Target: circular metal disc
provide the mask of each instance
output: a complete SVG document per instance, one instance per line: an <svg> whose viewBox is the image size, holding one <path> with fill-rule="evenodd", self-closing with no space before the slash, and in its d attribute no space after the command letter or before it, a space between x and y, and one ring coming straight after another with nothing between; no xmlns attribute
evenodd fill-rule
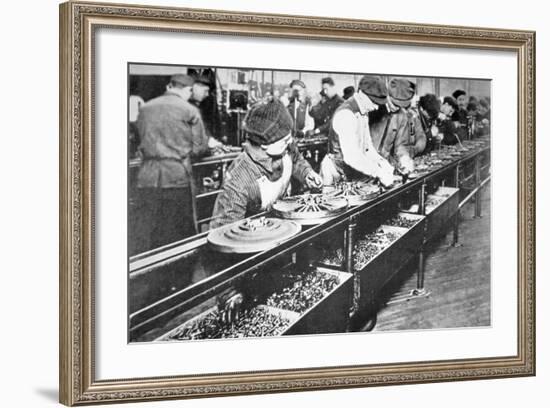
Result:
<svg viewBox="0 0 550 408"><path fill-rule="evenodd" d="M260 252L271 248L299 233L301 230L301 226L295 222L274 218L268 218L263 217L254 219L245 219L210 231L207 239L211 246L218 251L226 253L247 253Z"/></svg>
<svg viewBox="0 0 550 408"><path fill-rule="evenodd" d="M381 189L378 185L361 181L346 181L327 188L324 192L328 198L345 198L348 202L350 206L357 206L373 199L381 193Z"/></svg>
<svg viewBox="0 0 550 408"><path fill-rule="evenodd" d="M348 208L348 200L341 197L331 197L321 194L305 194L286 198L278 201L273 204L273 210L279 216L286 219L290 219L304 225L313 225L318 224L343 212Z"/></svg>

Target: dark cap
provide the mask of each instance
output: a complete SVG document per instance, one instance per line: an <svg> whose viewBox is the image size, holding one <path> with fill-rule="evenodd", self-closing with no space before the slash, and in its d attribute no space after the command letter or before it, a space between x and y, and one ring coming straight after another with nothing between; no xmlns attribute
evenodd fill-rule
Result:
<svg viewBox="0 0 550 408"><path fill-rule="evenodd" d="M456 101L453 97L449 96L445 96L443 100L443 104L445 104L445 103L449 105L456 111L458 110L458 105Z"/></svg>
<svg viewBox="0 0 550 408"><path fill-rule="evenodd" d="M384 80L379 76L370 76L366 75L368 76L363 76L359 83L359 89L364 93L375 103L379 105L384 105L387 101L387 88Z"/></svg>
<svg viewBox="0 0 550 408"><path fill-rule="evenodd" d="M298 79L295 79L291 81L289 86L290 86L291 89L294 85L297 85L303 88L306 88L306 86L304 82Z"/></svg>
<svg viewBox="0 0 550 408"><path fill-rule="evenodd" d="M211 86L211 82L209 78L205 76L202 75L200 76L195 77L195 83L201 84L209 87Z"/></svg>
<svg viewBox="0 0 550 408"><path fill-rule="evenodd" d="M258 103L252 106L245 117L243 128L248 133L248 139L253 142L260 145L266 145L274 143L290 134L293 126L293 121L288 111L282 103L276 99L263 103Z"/></svg>
<svg viewBox="0 0 550 408"><path fill-rule="evenodd" d="M484 97L481 97L479 101L479 105L480 105L485 108L488 109L490 108L490 100L488 98Z"/></svg>
<svg viewBox="0 0 550 408"><path fill-rule="evenodd" d="M388 91L391 102L395 105L401 107L406 108L410 106L412 98L414 97L416 89L416 85L411 81L407 79L401 78L393 78L390 82Z"/></svg>
<svg viewBox="0 0 550 408"><path fill-rule="evenodd" d="M466 92L464 90L460 89L456 90L452 93L453 98L458 99L460 96L465 95L466 95Z"/></svg>
<svg viewBox="0 0 550 408"><path fill-rule="evenodd" d="M350 98L355 92L355 88L352 86L348 86L343 89L343 98L346 99Z"/></svg>
<svg viewBox="0 0 550 408"><path fill-rule="evenodd" d="M334 80L330 77L329 77L322 78L321 83L322 84L327 84L331 86L334 86L335 84Z"/></svg>
<svg viewBox="0 0 550 408"><path fill-rule="evenodd" d="M439 114L441 105L440 101L435 94L425 94L419 98L419 106L425 110L428 115L431 119L435 118Z"/></svg>
<svg viewBox="0 0 550 408"><path fill-rule="evenodd" d="M174 84L177 84L184 87L191 86L195 83L195 82L194 78L188 75L184 74L175 74L171 76L170 82Z"/></svg>

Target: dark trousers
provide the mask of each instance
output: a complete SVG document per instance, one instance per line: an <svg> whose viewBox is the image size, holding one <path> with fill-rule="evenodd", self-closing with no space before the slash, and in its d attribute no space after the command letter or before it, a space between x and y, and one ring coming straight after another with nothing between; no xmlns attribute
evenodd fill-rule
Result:
<svg viewBox="0 0 550 408"><path fill-rule="evenodd" d="M191 191L189 187L182 188L137 188L136 207L129 221L129 246L130 256L166 245L196 234L193 216Z"/></svg>

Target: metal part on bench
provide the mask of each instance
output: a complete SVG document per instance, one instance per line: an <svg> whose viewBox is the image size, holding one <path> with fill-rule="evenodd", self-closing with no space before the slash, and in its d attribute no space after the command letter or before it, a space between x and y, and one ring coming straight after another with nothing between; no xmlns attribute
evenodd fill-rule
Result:
<svg viewBox="0 0 550 408"><path fill-rule="evenodd" d="M215 250L226 253L249 253L260 252L269 249L299 233L302 227L299 224L292 221L273 218L260 217L256 219L246 219L212 230L206 239Z"/></svg>

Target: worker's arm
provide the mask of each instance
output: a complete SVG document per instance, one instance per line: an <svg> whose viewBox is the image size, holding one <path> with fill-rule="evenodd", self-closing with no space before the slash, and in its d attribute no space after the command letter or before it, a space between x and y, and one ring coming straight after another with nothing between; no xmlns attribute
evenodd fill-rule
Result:
<svg viewBox="0 0 550 408"><path fill-rule="evenodd" d="M409 126L411 118L404 116L403 119L406 119L401 123L400 123L397 129L397 133L394 142L393 150L395 159L400 162L401 158L407 156L411 157L413 155L412 150L413 149Z"/></svg>
<svg viewBox="0 0 550 408"><path fill-rule="evenodd" d="M330 102L320 102L311 108L310 114L316 122L324 122L310 132L314 135L319 134L327 134L330 128L331 122L331 117L333 112L331 112Z"/></svg>
<svg viewBox="0 0 550 408"><path fill-rule="evenodd" d="M192 135L192 155L195 157L201 157L205 155L209 152L208 143L208 136L206 133L203 121L200 113L198 109L193 107L188 122L190 126Z"/></svg>
<svg viewBox="0 0 550 408"><path fill-rule="evenodd" d="M293 163L293 167L292 176L302 184L311 189L319 189L322 185L322 180L320 176L314 171L308 161L302 155L294 142L292 142L289 147L289 153L291 157Z"/></svg>
<svg viewBox="0 0 550 408"><path fill-rule="evenodd" d="M223 185L222 191L217 196L213 211L212 219L210 223L210 229L218 228L218 227L232 223L245 218L247 212L247 208L249 200L248 193L248 189L243 185L239 185L231 180L226 180Z"/></svg>
<svg viewBox="0 0 550 408"><path fill-rule="evenodd" d="M313 130L315 126L313 117L310 114L311 106L311 102L309 98L307 98L306 103L305 118L305 122L303 130L304 134L309 131Z"/></svg>
<svg viewBox="0 0 550 408"><path fill-rule="evenodd" d="M328 121L316 128L317 132L317 133L321 134L325 134L325 136L328 132L330 127L330 120L328 120Z"/></svg>
<svg viewBox="0 0 550 408"><path fill-rule="evenodd" d="M443 120L439 126L439 131L443 136L442 143L448 145L455 145L458 141L456 133L457 131L456 127L450 119L445 119L447 120Z"/></svg>
<svg viewBox="0 0 550 408"><path fill-rule="evenodd" d="M324 108L324 103L320 100L318 103L311 107L310 111L309 112L311 117L316 120L321 120L326 113Z"/></svg>
<svg viewBox="0 0 550 408"><path fill-rule="evenodd" d="M363 174L378 178L385 186L393 184L393 166L379 154L373 146L370 137L370 133L366 135L367 139L364 141L359 140L359 136L357 133L357 119L351 111L347 110L342 110L335 113L333 120L333 127L338 135L344 161L348 165ZM369 132L368 125L365 130L365 132ZM364 146L362 142L366 142Z"/></svg>
<svg viewBox="0 0 550 408"><path fill-rule="evenodd" d="M419 117L415 115L412 119L414 121L415 137L415 142L412 148L413 157L422 154L426 148L427 142L427 136L425 132Z"/></svg>
<svg viewBox="0 0 550 408"><path fill-rule="evenodd" d="M417 155L423 152L426 146L426 136L419 118L415 115L408 113L407 116L407 120L405 124L399 128L394 144L394 153L397 160L400 161L403 156L408 156L412 159ZM414 133L411 136L411 125Z"/></svg>
<svg viewBox="0 0 550 408"><path fill-rule="evenodd" d="M288 147L289 153L293 163L292 176L298 181L304 185L307 175L313 171L312 167L299 151L299 150L294 141Z"/></svg>

